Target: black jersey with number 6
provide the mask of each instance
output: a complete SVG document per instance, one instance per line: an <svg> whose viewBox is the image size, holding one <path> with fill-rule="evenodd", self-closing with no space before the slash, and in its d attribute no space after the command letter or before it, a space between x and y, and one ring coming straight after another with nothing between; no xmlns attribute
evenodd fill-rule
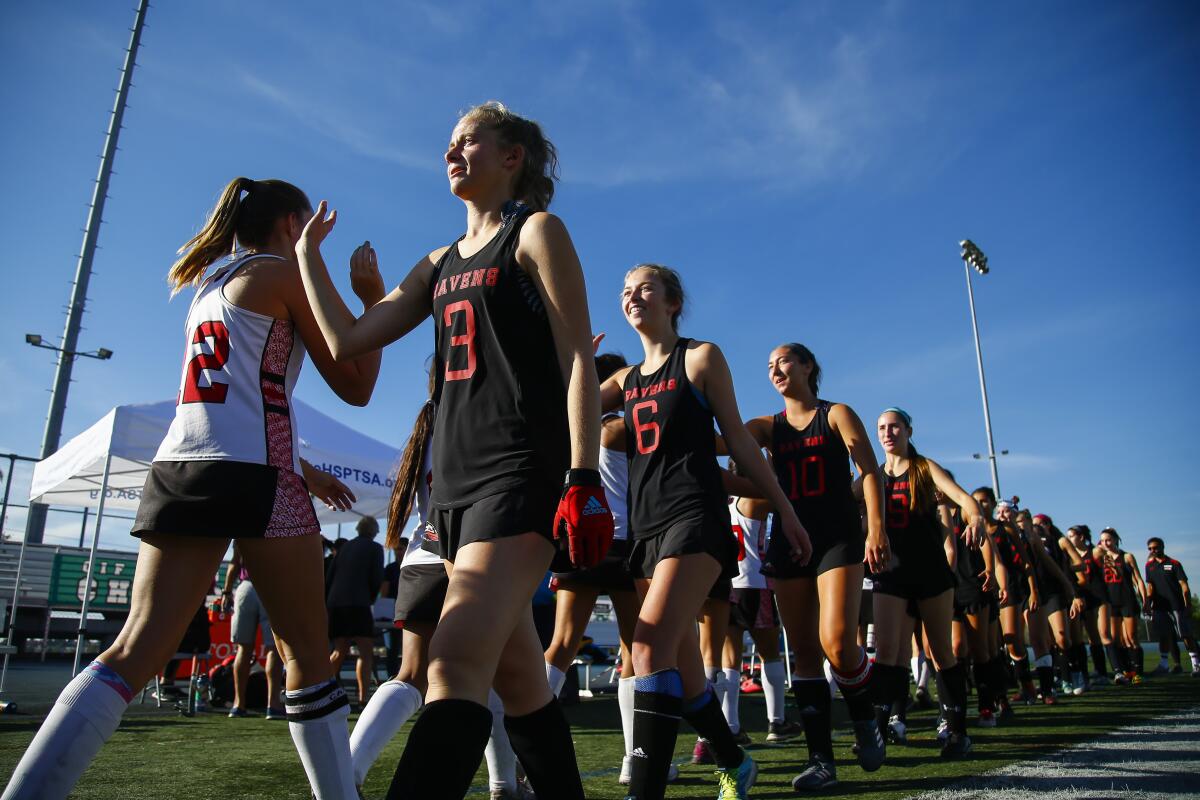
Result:
<svg viewBox="0 0 1200 800"><path fill-rule="evenodd" d="M719 515L726 510L726 496L717 462L713 413L700 393L687 379L685 357L691 339L680 338L661 367L649 375L642 375L640 363L629 371L624 382L624 417L626 428L626 450L629 461L629 523L632 536L639 539L652 537L686 515L710 511Z"/></svg>
<svg viewBox="0 0 1200 800"><path fill-rule="evenodd" d="M565 386L546 310L534 284L515 259L520 230L530 215L523 209L511 215L489 243L468 259L459 254L459 240L452 244L435 267L431 283L434 326L438 410L433 433L433 472L431 505L444 509L465 506L483 498L536 481L551 490L559 486L570 461Z"/></svg>

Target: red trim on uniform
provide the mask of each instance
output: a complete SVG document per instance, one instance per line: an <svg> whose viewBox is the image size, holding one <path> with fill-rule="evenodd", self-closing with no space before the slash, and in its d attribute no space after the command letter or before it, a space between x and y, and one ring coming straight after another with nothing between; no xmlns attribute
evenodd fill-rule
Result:
<svg viewBox="0 0 1200 800"><path fill-rule="evenodd" d="M842 686L848 689L853 689L858 688L866 684L870 680L871 663L863 651L861 664L850 672L844 673L831 666L831 670L836 681Z"/></svg>
<svg viewBox="0 0 1200 800"><path fill-rule="evenodd" d="M319 527L306 485L294 469L293 432L285 381L287 368L294 345L294 324L289 320L274 320L267 337L260 366L260 387L262 398L267 465L277 467L278 475L273 510L263 537L297 536L318 532Z"/></svg>

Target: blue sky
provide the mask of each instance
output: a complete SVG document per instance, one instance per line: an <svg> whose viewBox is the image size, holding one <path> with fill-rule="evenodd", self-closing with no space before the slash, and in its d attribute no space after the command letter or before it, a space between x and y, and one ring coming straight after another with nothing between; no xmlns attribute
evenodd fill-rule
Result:
<svg viewBox="0 0 1200 800"><path fill-rule="evenodd" d="M660 261L680 269L690 296L683 331L721 344L731 362L744 417L773 412L781 405L765 374L766 355L779 341L805 341L823 362L825 397L853 405L871 428L879 410L896 403L913 413L917 446L955 471L966 488L989 482L985 463L970 456L986 449L958 240L972 237L988 254L993 272L975 283L991 399L1003 489L1061 524L1115 525L1140 559L1147 535L1162 535L1170 551L1200 569L1199 489L1189 471L1191 403L1200 388L1194 235L1200 207L1200 11L1194 3L1018 2L994 8L962 3L364 3L163 3L151 9L100 241L81 347L114 349L112 361L77 363L63 441L118 404L170 398L177 386L186 298L169 303L164 277L175 250L198 228L223 184L236 175L285 178L340 209L326 258L341 265L362 238L376 244L388 283L396 283L420 256L462 232L463 210L447 189L440 155L460 109L495 97L541 122L561 153L562 181L553 208L568 223L586 270L594 327L629 357L641 352L616 303L623 274L636 261ZM6 5L0 16L1 101L10 112L0 137L4 183L0 231L5 247L0 298L0 450L37 455L54 371L51 353L24 345L26 331L58 338L132 12L125 4L78 2ZM423 363L433 344L429 324L387 350L376 396L365 410L343 406L308 367L298 396L364 432L399 446L424 395ZM72 539L77 522L52 515L53 541ZM131 547L121 521L113 521L104 543ZM19 537L24 518L17 512L5 527ZM14 500L28 480L18 468Z"/></svg>

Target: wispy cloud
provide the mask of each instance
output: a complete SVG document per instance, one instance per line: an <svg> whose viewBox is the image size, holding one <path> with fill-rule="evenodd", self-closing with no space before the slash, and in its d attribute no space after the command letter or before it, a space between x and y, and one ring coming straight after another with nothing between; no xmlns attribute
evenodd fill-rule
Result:
<svg viewBox="0 0 1200 800"><path fill-rule="evenodd" d="M439 164L426 153L418 153L383 142L366 127L356 121L357 110L337 107L328 96L316 103L308 96L286 90L279 86L245 70L238 70L238 77L244 88L317 134L348 148L360 155L423 171L437 171Z"/></svg>
<svg viewBox="0 0 1200 800"><path fill-rule="evenodd" d="M999 464L1006 468L1041 470L1056 470L1064 468L1068 463L1063 457L1045 455L1033 453L1011 453L1005 455L997 454ZM969 464L986 463L986 454L981 453L982 459L977 459L973 455L954 455L941 457L939 461L946 464Z"/></svg>

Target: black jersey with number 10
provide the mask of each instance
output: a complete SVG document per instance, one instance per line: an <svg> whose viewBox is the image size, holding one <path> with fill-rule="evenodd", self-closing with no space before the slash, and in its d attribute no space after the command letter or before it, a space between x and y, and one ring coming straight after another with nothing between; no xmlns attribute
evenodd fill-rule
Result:
<svg viewBox="0 0 1200 800"><path fill-rule="evenodd" d="M507 217L506 223L480 251L466 259L459 253L459 240L452 244L436 265L431 283L434 326L438 410L433 433L433 472L431 505L443 509L467 505L483 498L533 482L555 490L569 465L569 439L565 388L551 329L540 295L525 271L518 265L515 255L521 229L530 215L522 209Z"/></svg>
<svg viewBox="0 0 1200 800"><path fill-rule="evenodd" d="M812 419L803 430L794 428L787 419L785 410L772 417L771 446L772 463L777 479L810 537L830 542L862 537L860 515L852 491L852 480L846 443L829 422L829 413L833 403L819 399Z"/></svg>
<svg viewBox="0 0 1200 800"><path fill-rule="evenodd" d="M661 367L649 375L641 375L639 364L629 371L624 382L624 416L626 428L626 450L629 461L629 518L631 535L635 538L648 538L660 532L686 515L710 511L717 514L726 513L726 497L716 456L714 417L706 402L687 378L685 359L690 339L680 338Z"/></svg>

